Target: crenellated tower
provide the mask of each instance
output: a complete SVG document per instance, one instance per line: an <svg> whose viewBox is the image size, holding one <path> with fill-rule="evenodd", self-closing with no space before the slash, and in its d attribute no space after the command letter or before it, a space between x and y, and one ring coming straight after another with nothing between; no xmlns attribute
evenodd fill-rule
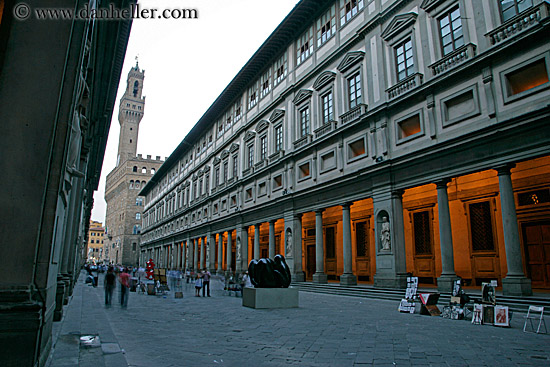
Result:
<svg viewBox="0 0 550 367"><path fill-rule="evenodd" d="M127 78L127 87L125 92L120 101L119 112L120 133L117 160L117 166L121 164L128 159L136 156L138 139L139 125L144 113L145 98L142 94L144 75L145 70L140 70L137 60L136 65L130 71Z"/></svg>

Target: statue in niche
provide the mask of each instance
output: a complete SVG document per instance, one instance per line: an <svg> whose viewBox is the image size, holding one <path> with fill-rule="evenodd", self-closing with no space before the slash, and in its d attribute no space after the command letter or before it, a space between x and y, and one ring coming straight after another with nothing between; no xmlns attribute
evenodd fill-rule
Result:
<svg viewBox="0 0 550 367"><path fill-rule="evenodd" d="M288 288L291 281L291 277L290 270L287 264L286 264L284 256L279 254L274 257L274 259L264 258L257 260L253 260L249 263L248 270L251 282L255 288Z"/></svg>
<svg viewBox="0 0 550 367"><path fill-rule="evenodd" d="M292 243L293 239L292 236L292 232L290 228L288 228L286 232L286 253L287 257L292 258L292 247L293 249Z"/></svg>
<svg viewBox="0 0 550 367"><path fill-rule="evenodd" d="M381 249L387 251L391 250L391 241L390 224L386 215L382 219L381 230L380 239L382 247Z"/></svg>
<svg viewBox="0 0 550 367"><path fill-rule="evenodd" d="M237 237L236 242L236 262L241 261L241 242L240 237Z"/></svg>
<svg viewBox="0 0 550 367"><path fill-rule="evenodd" d="M209 246L210 248L209 244L209 241L207 241L206 244L206 262L209 262L209 252L210 254Z"/></svg>

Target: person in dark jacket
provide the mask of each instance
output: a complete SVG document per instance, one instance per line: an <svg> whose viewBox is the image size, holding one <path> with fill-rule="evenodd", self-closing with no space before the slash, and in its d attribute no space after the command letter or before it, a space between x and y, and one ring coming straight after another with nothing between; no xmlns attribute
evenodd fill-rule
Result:
<svg viewBox="0 0 550 367"><path fill-rule="evenodd" d="M111 267L110 265L104 279L105 299L105 303L108 307L109 306L111 305L112 297L114 290L116 286L116 276L114 273L112 265Z"/></svg>

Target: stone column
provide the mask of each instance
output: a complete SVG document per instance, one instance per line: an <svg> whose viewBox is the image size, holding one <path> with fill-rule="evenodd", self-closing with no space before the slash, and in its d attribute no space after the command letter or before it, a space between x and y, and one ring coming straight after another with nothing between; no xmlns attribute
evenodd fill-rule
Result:
<svg viewBox="0 0 550 367"><path fill-rule="evenodd" d="M323 224L322 217L323 209L315 210L316 224L316 248L315 246L316 254L316 271L313 276L313 283L327 283L327 276L324 272L324 255L323 232Z"/></svg>
<svg viewBox="0 0 550 367"><path fill-rule="evenodd" d="M248 248L249 244L248 235L248 227L243 227L241 231L241 258L242 256L241 265L241 270L245 272L248 268Z"/></svg>
<svg viewBox="0 0 550 367"><path fill-rule="evenodd" d="M184 243L184 257L183 261L184 267L184 271L186 271L189 267L189 240L186 240Z"/></svg>
<svg viewBox="0 0 550 367"><path fill-rule="evenodd" d="M197 266L198 266L199 258L199 250L198 245L199 241L197 237L196 239L193 240L194 245L193 258L193 268L195 271L196 272L199 270Z"/></svg>
<svg viewBox="0 0 550 367"><path fill-rule="evenodd" d="M232 231L228 231L227 234L227 246L226 251L227 255L226 262L226 273L228 276L232 274L234 270L235 269L231 269L232 257Z"/></svg>
<svg viewBox="0 0 550 367"><path fill-rule="evenodd" d="M215 268L215 236L212 236L212 232L208 232L207 237L207 262L206 266L212 274L214 274L216 269Z"/></svg>
<svg viewBox="0 0 550 367"><path fill-rule="evenodd" d="M255 224L254 244L254 250L253 259L259 260L260 258L260 224Z"/></svg>
<svg viewBox="0 0 550 367"><path fill-rule="evenodd" d="M206 237L201 237L201 243L200 260L199 269L202 269L206 267L205 259L206 253Z"/></svg>
<svg viewBox="0 0 550 367"><path fill-rule="evenodd" d="M404 233L403 206L402 205L402 191L391 191L384 187L373 193L373 199L375 215L376 261L376 273L374 277L374 283L375 287L386 288L396 288L401 289L406 288L407 283L406 260Z"/></svg>
<svg viewBox="0 0 550 367"><path fill-rule="evenodd" d="M498 174L499 182L501 209L507 266L507 276L502 280L503 286L503 295L520 296L532 295L531 280L525 277L522 260L523 256L521 249L514 196L510 170L515 165L506 165L496 168Z"/></svg>
<svg viewBox="0 0 550 367"><path fill-rule="evenodd" d="M441 292L452 292L453 283L457 278L454 267L454 258L452 236L451 223L447 187L447 183L451 180L443 180L436 183L439 221L439 230L442 270L441 276L437 280L438 290Z"/></svg>
<svg viewBox="0 0 550 367"><path fill-rule="evenodd" d="M275 257L275 220L270 220L269 223L269 258L272 259Z"/></svg>
<svg viewBox="0 0 550 367"><path fill-rule="evenodd" d="M305 272L303 271L302 258L302 214L295 214L293 218L294 225L293 226L293 243L292 245L294 249L294 272L293 276L295 281L301 282L305 281Z"/></svg>
<svg viewBox="0 0 550 367"><path fill-rule="evenodd" d="M357 285L357 277L353 274L352 259L351 227L350 207L352 203L346 203L342 205L343 215L342 219L343 233L343 254L344 272L340 278L340 285Z"/></svg>
<svg viewBox="0 0 550 367"><path fill-rule="evenodd" d="M218 235L218 262L217 271L218 275L222 275L223 273L222 265L223 261L223 232L220 232Z"/></svg>

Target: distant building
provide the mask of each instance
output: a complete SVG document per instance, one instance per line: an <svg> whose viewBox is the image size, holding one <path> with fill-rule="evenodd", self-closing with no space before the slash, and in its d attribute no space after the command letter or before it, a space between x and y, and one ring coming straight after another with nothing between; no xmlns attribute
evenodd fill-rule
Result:
<svg viewBox="0 0 550 367"><path fill-rule="evenodd" d="M131 19L114 19L106 22L95 19L40 20L35 17L36 8L50 8L53 2L45 0L32 1L31 7L11 1L0 0L0 126L1 187L0 202L0 255L3 260L0 281L0 366L46 366L54 341L52 337L53 323L62 319L64 303L68 301L86 258L86 239L93 202L93 193L97 190L117 91L131 27ZM102 12L110 6L127 9L135 1L117 0L106 2L79 2L63 0L55 2L56 7L73 9L86 4L90 13ZM27 19L20 20L18 8L26 11Z"/></svg>
<svg viewBox="0 0 550 367"><path fill-rule="evenodd" d="M97 262L102 261L102 257L104 244L104 236L105 230L101 222L94 221L90 220L90 224L88 232L88 236L87 247L88 249L87 254L87 258L88 262Z"/></svg>
<svg viewBox="0 0 550 367"><path fill-rule="evenodd" d="M146 198L141 248L143 259L152 257L160 267L206 267L219 271L244 271L250 260L284 253L295 281L339 281L343 286L370 282L376 287L403 288L410 273L448 293L457 276L474 285L495 279L506 295L529 295L533 288L550 290L550 127L550 51L550 3L540 0L376 0L301 0L216 99L142 191ZM215 71L205 70L205 77L215 77Z"/></svg>
<svg viewBox="0 0 550 367"><path fill-rule="evenodd" d="M119 113L120 133L116 167L107 175L105 193L105 199L107 204L105 225L106 235L103 250L103 259L109 263L136 266L138 260L141 230L142 226L143 197L138 196L139 192L163 163L159 155L154 159L148 154L145 159L140 153L136 157L139 127L144 114L145 98L142 94L144 73L137 64L128 73L126 90L120 101Z"/></svg>

